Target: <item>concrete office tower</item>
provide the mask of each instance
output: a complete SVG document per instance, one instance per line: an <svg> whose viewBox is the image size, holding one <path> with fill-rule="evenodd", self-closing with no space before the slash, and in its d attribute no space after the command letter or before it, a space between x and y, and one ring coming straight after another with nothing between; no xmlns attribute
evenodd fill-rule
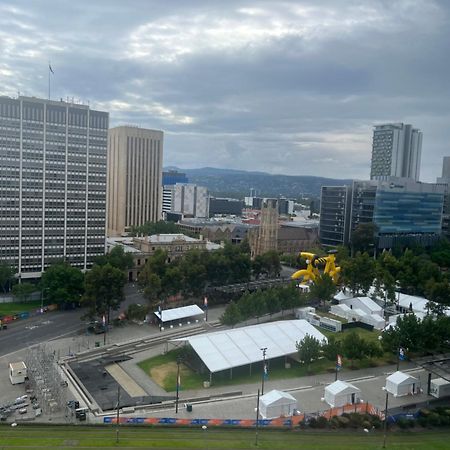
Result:
<svg viewBox="0 0 450 450"><path fill-rule="evenodd" d="M390 176L408 178L419 181L422 143L422 132L408 124L399 123L397 124L387 124L375 126L373 134L373 140L371 170L370 178L376 180L385 179Z"/></svg>
<svg viewBox="0 0 450 450"><path fill-rule="evenodd" d="M106 172L108 113L92 110L85 105L25 97L18 98L0 97L0 261L12 266L19 278L38 278L50 264L63 259L73 266L84 270L90 267L95 257L105 253Z"/></svg>
<svg viewBox="0 0 450 450"><path fill-rule="evenodd" d="M254 238L250 238L250 245L252 258L265 253L271 250L277 250L278 230L278 201L275 199L265 199L261 209L261 215L260 226L257 233Z"/></svg>
<svg viewBox="0 0 450 450"><path fill-rule="evenodd" d="M207 188L202 186L198 186L194 184L177 184L173 186L173 193L172 212L182 213L184 217L201 218L205 218L209 217L209 194Z"/></svg>
<svg viewBox="0 0 450 450"><path fill-rule="evenodd" d="M163 132L128 126L120 126L108 130L108 172L107 222L108 236L119 236L127 232L134 226L139 226L147 222L155 222L161 219L162 201L162 188Z"/></svg>

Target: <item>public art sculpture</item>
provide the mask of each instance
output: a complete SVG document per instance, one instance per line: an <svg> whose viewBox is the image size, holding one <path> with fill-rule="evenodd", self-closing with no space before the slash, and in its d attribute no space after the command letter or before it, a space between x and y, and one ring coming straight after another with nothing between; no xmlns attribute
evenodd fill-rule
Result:
<svg viewBox="0 0 450 450"><path fill-rule="evenodd" d="M336 265L336 257L335 259L336 250L330 250L327 257L319 257L313 253L305 252L301 252L300 256L306 260L307 268L299 270L290 277L295 280L300 280L300 284L309 284L315 281L320 275L319 267L324 266L323 273L328 275L332 278L334 283L337 283L340 271L340 267Z"/></svg>

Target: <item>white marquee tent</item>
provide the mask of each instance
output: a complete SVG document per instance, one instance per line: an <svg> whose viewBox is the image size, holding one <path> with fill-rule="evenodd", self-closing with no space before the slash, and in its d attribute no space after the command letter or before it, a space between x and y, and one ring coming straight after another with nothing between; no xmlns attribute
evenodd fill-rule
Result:
<svg viewBox="0 0 450 450"><path fill-rule="evenodd" d="M200 316L204 315L204 311L197 305L190 305L186 306L164 310L160 311L162 312L156 311L154 313L161 322L168 322L180 320L185 319L191 317Z"/></svg>
<svg viewBox="0 0 450 450"><path fill-rule="evenodd" d="M291 394L278 390L273 390L260 397L259 402L259 411L262 418L267 419L282 417L292 416L297 408L297 401Z"/></svg>
<svg viewBox="0 0 450 450"><path fill-rule="evenodd" d="M332 407L339 407L343 406L347 404L354 404L359 402L361 393L360 389L349 383L341 380L337 380L325 388L325 392L324 397L326 402Z"/></svg>
<svg viewBox="0 0 450 450"><path fill-rule="evenodd" d="M420 381L416 378L410 375L404 373L398 370L386 378L386 384L385 389L395 397L404 395L413 394L417 392L420 386Z"/></svg>
<svg viewBox="0 0 450 450"><path fill-rule="evenodd" d="M296 342L303 340L306 335L312 336L321 342L327 340L325 336L305 320L285 320L226 330L174 339L169 342L188 342L212 374L213 373L262 361L263 357L262 348L266 348L266 360L297 353Z"/></svg>

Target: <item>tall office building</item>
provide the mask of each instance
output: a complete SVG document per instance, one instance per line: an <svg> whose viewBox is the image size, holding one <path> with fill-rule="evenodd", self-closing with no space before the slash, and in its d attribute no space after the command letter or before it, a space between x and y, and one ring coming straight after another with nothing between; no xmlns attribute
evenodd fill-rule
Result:
<svg viewBox="0 0 450 450"><path fill-rule="evenodd" d="M0 261L13 266L19 278L37 278L53 262L63 259L72 265L84 270L91 267L94 257L105 253L106 164L107 148L108 112L91 110L89 106L20 96L16 99L0 96Z"/></svg>
<svg viewBox="0 0 450 450"><path fill-rule="evenodd" d="M323 186L321 189L320 212L319 234L320 240L323 245L334 246L348 244L348 232L350 224L349 219L350 214L351 190L351 186Z"/></svg>
<svg viewBox="0 0 450 450"><path fill-rule="evenodd" d="M375 126L373 134L373 141L371 167L370 179L385 179L390 176L407 178L411 178L417 181L419 180L422 143L422 132L408 124L399 123L395 124L387 124Z"/></svg>
<svg viewBox="0 0 450 450"><path fill-rule="evenodd" d="M127 126L120 126L109 130L108 137L108 170L107 183L108 187L107 206L107 222L108 236L119 236L129 231L131 227L141 225L147 222L155 222L161 219L162 209L162 188L163 132Z"/></svg>
<svg viewBox="0 0 450 450"><path fill-rule="evenodd" d="M187 183L189 182L187 177L185 173L179 172L175 170L170 170L168 171L164 171L162 174L162 185L165 186L174 185L178 183Z"/></svg>

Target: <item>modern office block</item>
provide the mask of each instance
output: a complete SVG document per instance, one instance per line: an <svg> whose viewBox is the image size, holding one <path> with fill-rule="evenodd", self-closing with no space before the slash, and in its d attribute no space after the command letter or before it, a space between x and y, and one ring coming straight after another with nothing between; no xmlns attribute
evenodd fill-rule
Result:
<svg viewBox="0 0 450 450"><path fill-rule="evenodd" d="M64 259L72 265L84 270L90 267L95 257L105 253L106 164L107 148L108 113L91 109L86 105L47 100L20 96L19 98L0 97L0 261L13 266L18 278L37 278L53 262Z"/></svg>
<svg viewBox="0 0 450 450"><path fill-rule="evenodd" d="M212 217L217 214L241 216L244 203L242 200L226 198L218 198L210 197L209 208L209 215Z"/></svg>
<svg viewBox="0 0 450 450"><path fill-rule="evenodd" d="M109 130L108 137L108 175L107 224L109 236L119 236L127 232L134 226L140 226L147 222L155 222L161 219L162 201L162 186L163 132L128 126L120 126Z"/></svg>
<svg viewBox="0 0 450 450"><path fill-rule="evenodd" d="M351 187L349 186L323 186L321 190L320 211L319 236L320 240L323 245L331 246L344 245L348 243L348 238L350 222Z"/></svg>
<svg viewBox="0 0 450 450"><path fill-rule="evenodd" d="M395 124L386 124L375 126L373 137L371 168L370 179L385 179L390 176L405 178L410 178L419 181L422 143L422 132L408 124L399 123Z"/></svg>
<svg viewBox="0 0 450 450"><path fill-rule="evenodd" d="M171 170L167 171L162 172L162 185L165 186L174 185L178 183L185 183L185 184L189 182L187 177L185 173L179 172L175 170Z"/></svg>

